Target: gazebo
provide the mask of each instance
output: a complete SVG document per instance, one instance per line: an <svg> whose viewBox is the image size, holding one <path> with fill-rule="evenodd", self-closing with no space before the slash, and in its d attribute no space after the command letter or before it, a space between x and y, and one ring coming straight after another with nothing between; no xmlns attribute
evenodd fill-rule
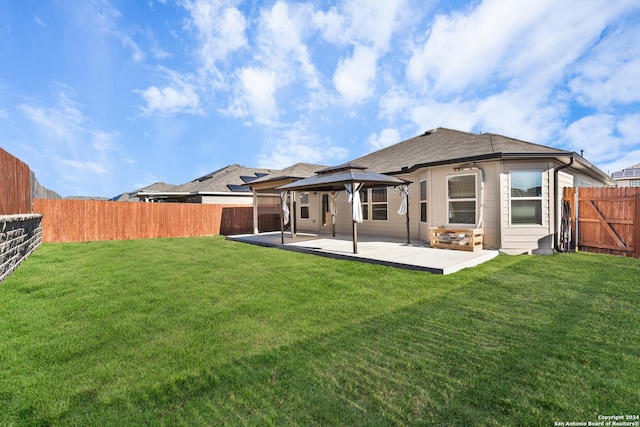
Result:
<svg viewBox="0 0 640 427"><path fill-rule="evenodd" d="M315 176L299 180L295 182L278 187L281 192L281 196L283 200L283 219L285 215L284 208L286 191L325 191L331 193L331 210L333 233L335 237L335 197L339 191L345 190L352 207L352 227L353 253L357 255L357 224L363 221L359 192L363 189L373 187L400 187L402 192L402 202L399 212L407 215L407 238L409 239L408 187L411 182L391 176L370 171L365 167L349 163L327 168L316 172ZM284 233L284 227L281 227L281 232Z"/></svg>

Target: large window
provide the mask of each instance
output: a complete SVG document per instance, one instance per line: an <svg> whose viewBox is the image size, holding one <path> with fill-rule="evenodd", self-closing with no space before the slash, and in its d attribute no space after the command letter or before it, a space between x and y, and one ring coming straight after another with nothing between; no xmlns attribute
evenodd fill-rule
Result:
<svg viewBox="0 0 640 427"><path fill-rule="evenodd" d="M300 218L303 219L309 219L309 203L310 205L309 196L310 198L309 193L303 192L305 193L300 193Z"/></svg>
<svg viewBox="0 0 640 427"><path fill-rule="evenodd" d="M630 186L633 187L640 187L640 180L631 180L630 182Z"/></svg>
<svg viewBox="0 0 640 427"><path fill-rule="evenodd" d="M360 190L360 199L362 211L363 220L368 220L369 218L368 191L369 190L365 189L364 190Z"/></svg>
<svg viewBox="0 0 640 427"><path fill-rule="evenodd" d="M511 224L516 225L542 225L542 173L539 171L514 171L510 173L510 194L511 198L510 202L511 212Z"/></svg>
<svg viewBox="0 0 640 427"><path fill-rule="evenodd" d="M476 224L476 174L468 174L449 177L447 182L448 192L449 224Z"/></svg>
<svg viewBox="0 0 640 427"><path fill-rule="evenodd" d="M387 220L387 187L383 187L379 188L371 188L371 202L372 220Z"/></svg>
<svg viewBox="0 0 640 427"><path fill-rule="evenodd" d="M420 222L427 222L427 181L423 180L419 182L420 200Z"/></svg>
<svg viewBox="0 0 640 427"><path fill-rule="evenodd" d="M360 198L362 210L363 220L375 220L373 221L381 220L383 221L388 219L387 213L388 209L387 200L387 188L384 187L377 188L365 189L360 191Z"/></svg>

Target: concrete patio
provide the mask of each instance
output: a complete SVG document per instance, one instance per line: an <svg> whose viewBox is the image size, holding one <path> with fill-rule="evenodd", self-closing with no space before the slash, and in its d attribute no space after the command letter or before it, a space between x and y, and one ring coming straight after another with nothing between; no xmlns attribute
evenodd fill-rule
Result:
<svg viewBox="0 0 640 427"><path fill-rule="evenodd" d="M350 235L338 235L334 238L329 234L318 234L297 233L294 239L289 232L284 232L284 245L280 232L226 236L229 240L317 255L338 259L352 260L407 269L425 271L437 274L450 274L465 268L476 266L498 256L498 250L464 251L432 248L425 242L416 240L409 244L403 241L376 236L358 236L358 254L353 254L353 243Z"/></svg>

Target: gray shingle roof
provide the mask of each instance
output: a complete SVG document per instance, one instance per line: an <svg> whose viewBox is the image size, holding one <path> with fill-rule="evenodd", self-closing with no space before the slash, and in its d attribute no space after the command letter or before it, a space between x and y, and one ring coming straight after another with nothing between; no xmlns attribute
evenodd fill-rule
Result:
<svg viewBox="0 0 640 427"><path fill-rule="evenodd" d="M226 192L232 191L228 186L239 186L245 183L248 178L257 178L266 174L271 174L275 170L260 168L250 168L235 164L223 168L184 184L173 187L168 191L181 193Z"/></svg>
<svg viewBox="0 0 640 427"><path fill-rule="evenodd" d="M415 137L358 158L350 162L362 165L374 171L382 173L399 173L405 168L410 169L418 165L431 165L453 163L463 161L468 159L495 156L502 154L523 154L527 155L538 154L556 155L566 153L566 151L490 133L476 134L443 128L437 128Z"/></svg>
<svg viewBox="0 0 640 427"><path fill-rule="evenodd" d="M306 178L314 176L316 172L325 168L327 166L305 163L298 163L281 170L274 171L269 175L257 179L251 182L254 183L262 183L281 180L294 180Z"/></svg>
<svg viewBox="0 0 640 427"><path fill-rule="evenodd" d="M157 182L142 188L136 191L137 192L159 192L168 191L175 187L175 185L162 182Z"/></svg>

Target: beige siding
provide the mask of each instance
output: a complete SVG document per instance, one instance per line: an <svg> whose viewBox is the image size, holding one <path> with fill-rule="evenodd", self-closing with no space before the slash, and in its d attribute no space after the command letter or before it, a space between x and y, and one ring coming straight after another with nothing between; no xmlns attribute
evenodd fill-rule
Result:
<svg viewBox="0 0 640 427"><path fill-rule="evenodd" d="M476 222L479 221L482 183L484 177L484 200L482 225L484 232L484 245L488 248L500 249L508 253L552 253L554 245L555 224L558 220L556 206L561 206L561 187L583 185L596 186L602 184L576 172L560 171L558 175L558 193L554 187L554 167L558 165L552 161L540 160L538 161L497 161L482 163L477 163L467 170L455 172L454 167L467 165L453 165L434 167L420 170L410 174L399 176L412 182L409 187L409 209L411 238L429 241L429 228L438 226L451 227L462 227L448 222L447 181L449 177L462 174L476 174L477 191L476 208ZM542 173L542 225L510 225L510 172L537 170ZM386 236L401 239L406 238L406 216L396 214L401 202L399 190L389 186L387 194L388 217L387 221L374 221L370 219L358 225L358 232L363 235ZM312 191L310 195L310 218L306 220L300 219L300 207L298 202L298 230L318 233L321 229L321 192L314 195ZM351 205L347 202L346 193L342 190L337 197L336 231L340 234L352 234ZM427 179L427 223L420 222L420 205L419 182ZM472 225L465 225L465 228L475 228L479 223ZM556 201L553 195L559 195Z"/></svg>
<svg viewBox="0 0 640 427"><path fill-rule="evenodd" d="M301 209L300 196L301 192L296 192L296 204L297 232L307 232L316 233L320 231L321 222L320 219L320 211L321 197L319 192L309 192L309 218L305 219L301 218Z"/></svg>
<svg viewBox="0 0 640 427"><path fill-rule="evenodd" d="M554 223L553 214L553 196L554 192L553 185L553 162L503 162L501 174L501 219L502 233L501 249L508 253L549 253L553 251L553 241L552 236ZM511 225L510 196L510 171L529 171L538 169L542 174L542 225Z"/></svg>
<svg viewBox="0 0 640 427"><path fill-rule="evenodd" d="M488 247L498 248L500 243L499 198L500 169L498 161L480 165L472 170L456 173L451 165L421 170L411 174L397 176L412 182L409 187L409 210L411 239L429 240L429 231L431 227L442 226L457 226L448 223L447 186L448 177L461 174L474 174L477 178L477 212L476 219L479 220L481 187L483 175L485 184L483 226L485 233L485 242ZM401 202L400 191L390 186L387 190L387 221L366 220L358 225L358 233L365 235L373 235L391 237L402 239L406 238L406 216L397 214ZM346 193L342 190L337 197L336 231L340 234L351 234L351 205L347 202ZM298 220L298 231L319 232L321 193L315 195L311 194L310 220ZM419 181L427 179L427 223L420 222L420 204ZM464 226L474 229L478 224Z"/></svg>
<svg viewBox="0 0 640 427"><path fill-rule="evenodd" d="M602 182L595 179L579 173L574 173L574 184L570 186L579 187L600 187L604 186Z"/></svg>
<svg viewBox="0 0 640 427"><path fill-rule="evenodd" d="M242 205L253 206L253 194L249 192L247 196L201 196L201 204L227 204Z"/></svg>
<svg viewBox="0 0 640 427"><path fill-rule="evenodd" d="M485 190L483 224L484 234L484 246L495 249L499 248L501 238L500 215L500 164L496 161L482 166L484 172Z"/></svg>

